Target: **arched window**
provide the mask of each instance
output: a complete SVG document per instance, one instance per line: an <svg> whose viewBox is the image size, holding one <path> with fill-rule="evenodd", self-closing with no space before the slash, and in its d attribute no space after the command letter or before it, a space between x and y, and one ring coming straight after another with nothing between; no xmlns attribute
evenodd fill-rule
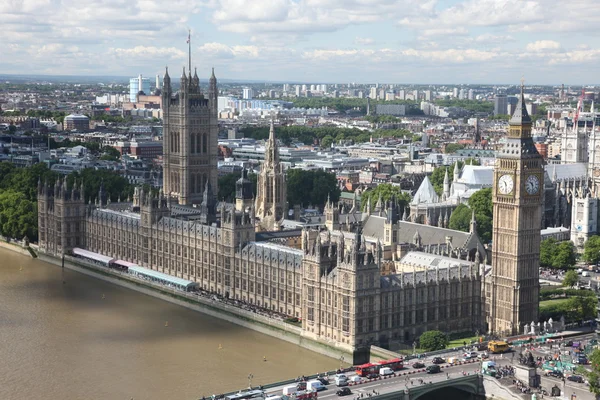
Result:
<svg viewBox="0 0 600 400"><path fill-rule="evenodd" d="M203 134L203 144L202 142L203 149L202 151L205 155L207 152L208 145L207 142L207 135L205 134Z"/></svg>
<svg viewBox="0 0 600 400"><path fill-rule="evenodd" d="M196 135L194 134L192 134L190 140L190 145L191 151L190 151L192 154L195 153L196 147Z"/></svg>
<svg viewBox="0 0 600 400"><path fill-rule="evenodd" d="M196 153L200 154L201 152L200 134L196 134Z"/></svg>

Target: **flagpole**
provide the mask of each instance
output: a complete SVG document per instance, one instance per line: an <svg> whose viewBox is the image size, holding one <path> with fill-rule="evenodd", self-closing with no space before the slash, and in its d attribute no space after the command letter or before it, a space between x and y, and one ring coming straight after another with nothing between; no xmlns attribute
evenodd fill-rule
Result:
<svg viewBox="0 0 600 400"><path fill-rule="evenodd" d="M188 48L189 62L189 72L191 76L191 28L188 33L188 44L189 50Z"/></svg>

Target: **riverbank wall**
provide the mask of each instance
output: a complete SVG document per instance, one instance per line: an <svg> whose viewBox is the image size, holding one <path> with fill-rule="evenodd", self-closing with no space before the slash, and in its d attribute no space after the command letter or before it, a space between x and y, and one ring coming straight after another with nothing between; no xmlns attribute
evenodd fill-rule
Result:
<svg viewBox="0 0 600 400"><path fill-rule="evenodd" d="M24 247L21 242L17 241L6 241L3 237L0 241L0 248L6 249L29 257L36 257L36 255L28 246Z"/></svg>
<svg viewBox="0 0 600 400"><path fill-rule="evenodd" d="M348 361L353 359L353 354L342 348L338 348L332 343L319 342L303 336L301 328L292 324L271 318L224 303L217 300L183 292L134 277L128 274L112 270L80 260L65 255L65 268L114 284L199 312L221 319L302 347L320 354L339 360L343 359ZM41 260L60 267L62 263L61 259L41 253L37 256ZM26 251L20 254L29 255Z"/></svg>

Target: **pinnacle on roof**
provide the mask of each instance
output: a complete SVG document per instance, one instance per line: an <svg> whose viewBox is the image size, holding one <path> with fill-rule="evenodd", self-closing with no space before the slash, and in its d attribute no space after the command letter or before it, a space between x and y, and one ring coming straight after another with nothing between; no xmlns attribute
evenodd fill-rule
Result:
<svg viewBox="0 0 600 400"><path fill-rule="evenodd" d="M216 80L216 77L214 71L214 67L212 67L212 71L210 79L212 80Z"/></svg>
<svg viewBox="0 0 600 400"><path fill-rule="evenodd" d="M526 107L526 103L524 97L524 81L522 81L521 86L521 90L515 110L509 122L510 125L514 125L531 124L532 122L531 118L528 113Z"/></svg>

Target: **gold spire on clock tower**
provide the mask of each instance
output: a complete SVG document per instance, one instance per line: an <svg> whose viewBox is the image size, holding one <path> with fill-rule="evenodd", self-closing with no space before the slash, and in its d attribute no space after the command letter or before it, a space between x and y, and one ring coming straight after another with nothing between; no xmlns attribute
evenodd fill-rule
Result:
<svg viewBox="0 0 600 400"><path fill-rule="evenodd" d="M490 295L488 299L487 316L490 331L499 334L517 334L525 323L538 322L540 233L542 216L543 176L543 160L534 145L531 135L532 121L527 111L524 96L524 85L522 81L521 90L516 109L509 122L509 128L505 146L498 152L494 170L493 209L492 264Z"/></svg>

